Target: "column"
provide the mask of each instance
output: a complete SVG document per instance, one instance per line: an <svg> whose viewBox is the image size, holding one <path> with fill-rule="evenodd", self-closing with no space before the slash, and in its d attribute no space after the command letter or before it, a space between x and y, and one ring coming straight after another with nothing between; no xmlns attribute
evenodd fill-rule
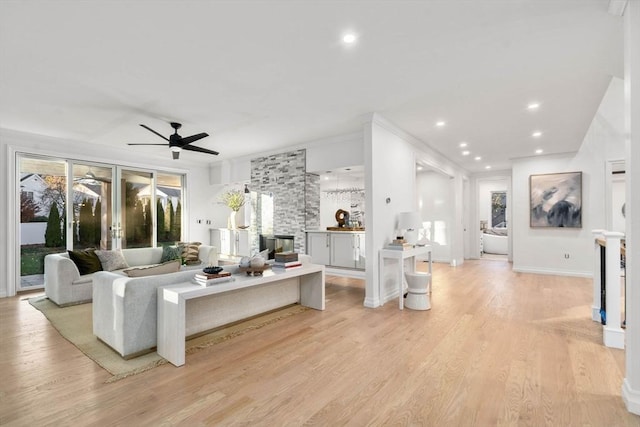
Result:
<svg viewBox="0 0 640 427"><path fill-rule="evenodd" d="M615 348L624 349L625 343L625 332L621 327L621 287L620 248L621 240L624 236L624 233L615 232L603 232L606 242L606 273L605 277L606 285L606 324L603 328L603 341L605 346Z"/></svg>
<svg viewBox="0 0 640 427"><path fill-rule="evenodd" d="M622 390L622 396L628 410L633 413L640 415L640 349L640 198L638 190L640 186L640 53L640 1L628 1L624 12L625 42L625 120L627 137L626 176L626 247L627 265L626 272L627 288L626 367Z"/></svg>
<svg viewBox="0 0 640 427"><path fill-rule="evenodd" d="M593 292L592 315L592 321L601 322L600 308L601 310L601 260L600 256L601 252L601 245L597 242L598 238L603 238L602 233L606 230L594 229L592 233L594 237L594 256L593 279Z"/></svg>

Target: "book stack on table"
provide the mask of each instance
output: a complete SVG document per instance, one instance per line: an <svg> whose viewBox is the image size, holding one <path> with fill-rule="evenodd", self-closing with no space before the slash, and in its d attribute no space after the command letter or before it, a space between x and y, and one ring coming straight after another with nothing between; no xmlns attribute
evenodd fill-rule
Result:
<svg viewBox="0 0 640 427"><path fill-rule="evenodd" d="M215 274L210 274L202 272L195 274L194 278L194 282L202 286L209 286L218 283L230 281L234 280L230 272L223 271Z"/></svg>
<svg viewBox="0 0 640 427"><path fill-rule="evenodd" d="M414 247L414 245L407 243L402 239L396 239L391 243L389 243L386 247L386 249L403 250L405 250L410 249Z"/></svg>
<svg viewBox="0 0 640 427"><path fill-rule="evenodd" d="M297 268L302 266L302 264L298 258L298 253L292 252L282 252L274 254L274 262L272 266L275 269L288 270L292 268Z"/></svg>

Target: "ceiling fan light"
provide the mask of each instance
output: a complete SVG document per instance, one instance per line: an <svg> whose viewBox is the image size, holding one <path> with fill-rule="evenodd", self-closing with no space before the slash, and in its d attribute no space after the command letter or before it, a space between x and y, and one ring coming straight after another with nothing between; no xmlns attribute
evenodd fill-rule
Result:
<svg viewBox="0 0 640 427"><path fill-rule="evenodd" d="M170 146L170 150L173 152L177 152L178 153L183 149L180 147L176 146L172 146L171 148Z"/></svg>

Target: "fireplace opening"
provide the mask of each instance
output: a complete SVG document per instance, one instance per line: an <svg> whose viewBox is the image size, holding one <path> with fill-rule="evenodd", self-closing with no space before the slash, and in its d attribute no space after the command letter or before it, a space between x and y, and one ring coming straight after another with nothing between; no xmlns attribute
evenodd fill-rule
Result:
<svg viewBox="0 0 640 427"><path fill-rule="evenodd" d="M269 254L268 259L274 259L275 253L284 252L294 252L294 236L290 235L262 235L261 233L259 241L260 251L264 250L269 249Z"/></svg>

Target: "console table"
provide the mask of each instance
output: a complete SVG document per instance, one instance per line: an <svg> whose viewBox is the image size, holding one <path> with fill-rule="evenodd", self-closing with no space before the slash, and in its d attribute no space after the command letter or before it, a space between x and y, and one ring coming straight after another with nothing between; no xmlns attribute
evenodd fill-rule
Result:
<svg viewBox="0 0 640 427"><path fill-rule="evenodd" d="M421 255L428 255L428 271L430 275L432 272L432 264L431 251L432 249L430 245L424 245L402 250L392 249L381 249L379 252L379 276L382 281L385 276L384 271L385 273L384 259L394 259L398 260L399 266L398 284L399 296L399 307L402 311L404 307L404 302L403 298L404 294L404 285L405 281L404 272L404 261L410 258L413 260L412 264L411 271L415 273L415 257Z"/></svg>
<svg viewBox="0 0 640 427"><path fill-rule="evenodd" d="M280 272L271 270L264 271L263 276L248 276L243 273L233 275L235 280L205 287L189 282L158 288L157 353L176 366L185 364L185 343L188 328L197 333L297 302L304 306L320 310L325 309L325 273L323 265L307 264L302 267Z"/></svg>

